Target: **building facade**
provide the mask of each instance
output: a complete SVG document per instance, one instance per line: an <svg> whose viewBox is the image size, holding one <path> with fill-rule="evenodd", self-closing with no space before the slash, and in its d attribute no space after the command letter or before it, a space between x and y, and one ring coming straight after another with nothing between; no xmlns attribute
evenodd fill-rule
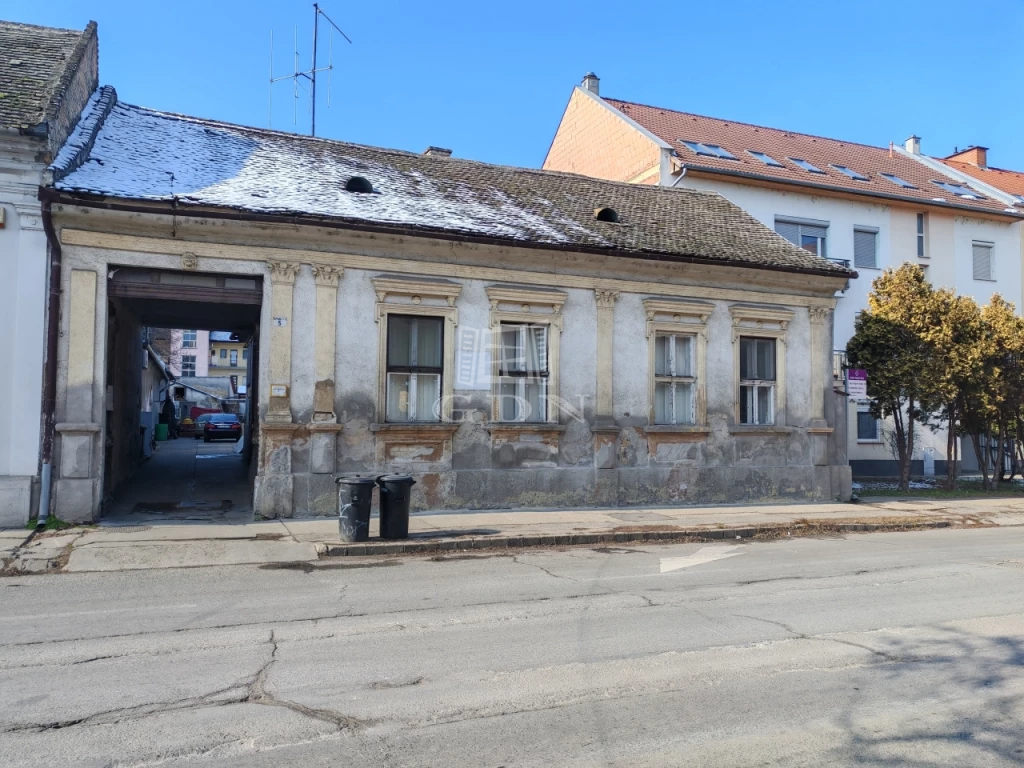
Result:
<svg viewBox="0 0 1024 768"><path fill-rule="evenodd" d="M244 373L248 363L249 350L247 345L238 339L236 334L222 331L210 332L208 375L220 377L238 376Z"/></svg>
<svg viewBox="0 0 1024 768"><path fill-rule="evenodd" d="M921 154L920 139L912 136L904 146L876 147L696 115L601 97L597 76L589 75L574 90L542 167L631 183L716 191L798 246L856 270L857 276L837 297L834 328L836 388L843 389L843 355L858 313L866 307L872 281L885 269L909 262L921 265L930 281L986 303L995 292L1019 302L1022 288L1021 223L1024 202L981 192L954 177L950 168ZM888 426L870 417L867 402L851 401L848 412L849 456L855 476L895 475L897 465L887 438ZM945 473L946 433L921 430L912 468L915 474Z"/></svg>
<svg viewBox="0 0 1024 768"><path fill-rule="evenodd" d="M0 226L0 253L3 259L4 279L0 283L0 303L9 322L0 340L0 444L0 527L25 525L38 503L40 468L41 425L46 339L46 305L49 256L38 192L46 168L74 126L85 103L97 85L98 45L95 22L81 30L64 30L0 21Z"/></svg>
<svg viewBox="0 0 1024 768"><path fill-rule="evenodd" d="M209 367L211 363L210 336L211 331L193 329L172 329L170 335L170 352L168 362L169 367L174 377L204 377L209 375Z"/></svg>
<svg viewBox="0 0 1024 768"><path fill-rule="evenodd" d="M716 193L611 183L566 174L486 165L432 152L421 155L307 138L161 113L124 104L106 87L97 94L74 142L83 151L59 156L47 191L64 260L58 408L62 430L54 510L65 520L95 519L101 512L108 457L99 440L119 401L133 401L107 340L113 317L126 335L187 310L198 325L228 329L250 346L255 511L265 517L335 513L337 474L411 472L417 508L482 508L848 498L851 489L844 428L831 382L832 313L851 271L792 245ZM183 170L173 199L167 195L163 163ZM155 149L140 166L139 143Z"/></svg>

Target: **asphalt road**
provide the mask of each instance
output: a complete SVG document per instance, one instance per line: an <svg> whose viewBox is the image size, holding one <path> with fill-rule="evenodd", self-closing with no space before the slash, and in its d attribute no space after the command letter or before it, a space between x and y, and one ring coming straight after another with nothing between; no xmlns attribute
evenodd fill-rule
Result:
<svg viewBox="0 0 1024 768"><path fill-rule="evenodd" d="M245 566L0 578L0 766L489 766L996 766L1024 763L1024 528L861 535L838 538L600 550L532 551L500 556L329 562L315 567L274 569Z"/></svg>

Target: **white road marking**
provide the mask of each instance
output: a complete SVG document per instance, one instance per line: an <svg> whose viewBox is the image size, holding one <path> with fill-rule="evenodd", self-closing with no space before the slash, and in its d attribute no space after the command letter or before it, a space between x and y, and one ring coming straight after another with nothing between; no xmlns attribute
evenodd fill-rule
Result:
<svg viewBox="0 0 1024 768"><path fill-rule="evenodd" d="M660 558L660 572L665 573L710 562L740 554L743 546L737 545L727 547L715 546L702 548L692 555L681 557Z"/></svg>

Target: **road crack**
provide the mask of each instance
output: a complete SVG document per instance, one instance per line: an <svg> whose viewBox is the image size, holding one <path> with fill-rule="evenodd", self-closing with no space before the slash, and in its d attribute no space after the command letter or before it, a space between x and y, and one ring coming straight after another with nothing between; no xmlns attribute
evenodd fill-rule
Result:
<svg viewBox="0 0 1024 768"><path fill-rule="evenodd" d="M338 731L354 729L369 724L330 709L308 707L297 702L277 698L273 693L267 690L267 677L270 669L277 659L278 645L273 629L268 640L271 648L270 656L256 673L225 687L203 695L166 702L155 702L109 710L78 718L40 723L16 723L0 730L0 734L22 732L43 732L79 726L109 725L171 712L209 708L249 703L260 705L283 707L304 716L335 725Z"/></svg>
<svg viewBox="0 0 1024 768"><path fill-rule="evenodd" d="M923 661L923 659L909 656L901 656L876 649L863 644L826 635L812 635L800 632L784 622L741 614L732 614L737 617L761 622L779 627L790 633L797 639L834 643L856 648L867 651L889 662L896 663L915 663Z"/></svg>

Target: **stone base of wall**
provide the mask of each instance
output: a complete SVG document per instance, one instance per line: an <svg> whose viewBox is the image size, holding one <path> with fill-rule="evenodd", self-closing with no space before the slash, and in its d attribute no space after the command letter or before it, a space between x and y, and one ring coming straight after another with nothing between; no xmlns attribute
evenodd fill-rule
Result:
<svg viewBox="0 0 1024 768"><path fill-rule="evenodd" d="M664 467L576 468L556 468L455 470L444 472L409 472L416 480L412 501L413 510L614 507L772 502L783 500L806 501L849 501L852 478L849 466L709 467L668 466ZM337 512L337 491L333 475L297 474L289 476L257 478L257 514L264 517L334 516ZM291 506L288 510L286 482L291 481Z"/></svg>
<svg viewBox="0 0 1024 768"><path fill-rule="evenodd" d="M24 527L29 520L32 512L34 486L37 479L30 476L6 476L0 478L0 528L17 528Z"/></svg>
<svg viewBox="0 0 1024 768"><path fill-rule="evenodd" d="M899 478L899 466L896 460L851 460L850 465L853 477L857 479L864 478ZM911 463L911 476L917 478L924 477L924 461L914 459ZM935 460L935 477L941 478L946 476L948 462L944 460Z"/></svg>

